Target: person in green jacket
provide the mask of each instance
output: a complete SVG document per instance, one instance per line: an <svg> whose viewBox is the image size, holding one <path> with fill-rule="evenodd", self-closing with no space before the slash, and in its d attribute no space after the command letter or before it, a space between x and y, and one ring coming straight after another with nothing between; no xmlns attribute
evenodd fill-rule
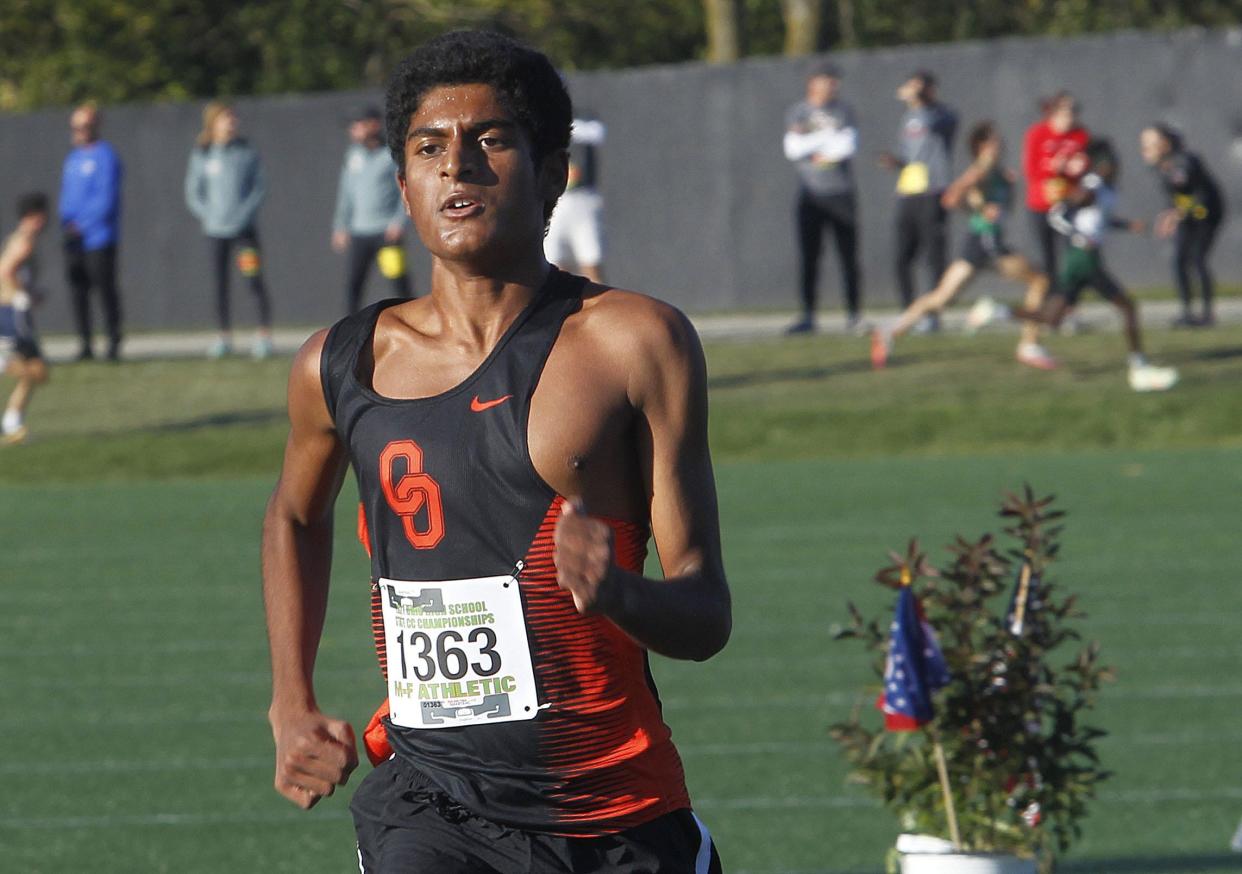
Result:
<svg viewBox="0 0 1242 874"><path fill-rule="evenodd" d="M209 243L215 283L217 313L220 335L207 353L217 359L233 352L229 296L230 258L235 249L238 269L248 281L258 307L259 324L258 335L251 353L257 358L267 358L273 351L270 302L263 276L261 251L255 221L265 193L265 180L258 154L253 146L238 134L238 118L232 107L222 102L212 101L203 109L203 126L190 157L185 183L185 195L188 208L199 220Z"/></svg>

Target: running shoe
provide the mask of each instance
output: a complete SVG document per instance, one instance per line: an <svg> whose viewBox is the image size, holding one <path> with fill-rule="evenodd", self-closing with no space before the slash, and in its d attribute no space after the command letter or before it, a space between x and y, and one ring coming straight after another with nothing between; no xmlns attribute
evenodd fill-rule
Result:
<svg viewBox="0 0 1242 874"><path fill-rule="evenodd" d="M891 351L892 339L883 329L877 328L871 333L870 359L874 369L885 369Z"/></svg>
<svg viewBox="0 0 1242 874"><path fill-rule="evenodd" d="M1171 367L1162 367L1146 364L1129 367L1129 383L1132 389L1137 392L1145 392L1164 391L1170 389L1177 383L1179 376L1178 371Z"/></svg>
<svg viewBox="0 0 1242 874"><path fill-rule="evenodd" d="M1235 852L1242 853L1242 822L1240 822L1238 828L1233 837L1231 843L1231 849Z"/></svg>
<svg viewBox="0 0 1242 874"><path fill-rule="evenodd" d="M11 445L20 443L24 441L28 434L28 428L23 424L13 430L5 432L0 436L0 445Z"/></svg>
<svg viewBox="0 0 1242 874"><path fill-rule="evenodd" d="M1057 362L1040 343L1020 343L1016 352L1016 360L1023 364L1036 369L1048 371L1053 370L1057 367Z"/></svg>
<svg viewBox="0 0 1242 874"><path fill-rule="evenodd" d="M1010 310L987 295L978 299L967 312L965 323L968 333L973 333L994 322L1009 317Z"/></svg>
<svg viewBox="0 0 1242 874"><path fill-rule="evenodd" d="M207 357L211 359L220 359L232 354L232 347L230 342L224 339L217 339L207 350Z"/></svg>
<svg viewBox="0 0 1242 874"><path fill-rule="evenodd" d="M804 334L815 333L815 322L809 317L805 317L789 326L784 332L786 336L794 336Z"/></svg>

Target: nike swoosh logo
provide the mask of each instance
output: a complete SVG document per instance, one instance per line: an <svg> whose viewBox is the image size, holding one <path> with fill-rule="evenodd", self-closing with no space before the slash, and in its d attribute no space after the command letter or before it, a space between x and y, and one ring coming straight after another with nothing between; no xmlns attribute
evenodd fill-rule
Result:
<svg viewBox="0 0 1242 874"><path fill-rule="evenodd" d="M512 395L506 395L495 400L481 401L477 394L472 399L470 408L474 412L482 412L497 406L511 399Z"/></svg>

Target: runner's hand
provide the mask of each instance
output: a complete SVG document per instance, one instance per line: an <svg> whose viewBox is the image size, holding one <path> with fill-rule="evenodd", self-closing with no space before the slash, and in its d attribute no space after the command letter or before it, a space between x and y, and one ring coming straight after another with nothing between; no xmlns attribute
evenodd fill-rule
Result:
<svg viewBox="0 0 1242 874"><path fill-rule="evenodd" d="M327 717L316 709L289 716L269 713L276 749L275 789L282 795L303 809L310 809L322 798L333 794L336 786L345 784L358 763L356 744L352 728L347 722Z"/></svg>
<svg viewBox="0 0 1242 874"><path fill-rule="evenodd" d="M338 253L344 252L348 246L349 240L349 234L345 231L339 230L333 232L331 240L332 249Z"/></svg>
<svg viewBox="0 0 1242 874"><path fill-rule="evenodd" d="M554 557L557 568L559 586L572 594L575 606L580 614L587 615L607 612L615 585L613 557L613 531L607 524L587 515L580 499L570 499L565 504L554 534Z"/></svg>

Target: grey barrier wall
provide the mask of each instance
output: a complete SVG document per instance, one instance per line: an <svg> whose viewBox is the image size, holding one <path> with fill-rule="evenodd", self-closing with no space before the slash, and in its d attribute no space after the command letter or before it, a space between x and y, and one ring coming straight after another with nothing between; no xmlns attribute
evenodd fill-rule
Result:
<svg viewBox="0 0 1242 874"><path fill-rule="evenodd" d="M724 68L695 64L568 76L576 102L606 122L609 134L600 161L608 242L606 272L612 283L654 293L691 311L790 308L795 302L796 269L793 230L794 173L781 154L784 110L801 95L807 61L763 58ZM984 117L998 121L1009 142L1008 162L1017 169L1023 131L1036 119L1036 98L1066 87L1080 97L1089 129L1112 138L1122 154L1121 205L1132 216L1150 218L1164 203L1155 180L1138 159L1137 133L1153 119L1178 123L1218 177L1231 203L1242 203L1242 31L1186 31L1163 35L1127 33L1072 39L1014 39L833 54L844 75L843 94L858 110L861 152L855 163L861 206L865 304L891 304L895 299L892 260L893 176L875 167L874 154L892 147L901 110L893 90L913 70L927 68L939 75L941 96L962 118L956 164L965 166L964 131ZM359 92L238 100L244 131L261 152L268 177L268 196L258 226L278 324L325 325L341 315L344 260L329 249L330 222L349 112L363 102L379 102L377 93ZM126 162L121 275L126 322L130 328L210 327L214 320L206 246L182 199L183 175L203 104L124 105L105 110L104 133ZM38 188L55 197L67 141L66 111L0 116L0 222L9 229L16 195ZM1109 260L1123 280L1137 286L1169 284L1169 243L1119 235L1109 245ZM50 295L38 319L46 332L71 327L57 232L51 231L41 248L43 283ZM1230 221L1222 231L1215 258L1219 278L1234 282L1242 273L1242 223ZM840 303L833 254L826 245L820 295L828 306ZM252 324L254 311L243 283L234 277L233 308L238 325ZM430 259L412 239L407 245L417 288L426 290ZM1009 230L1012 242L1029 250L1030 232L1020 202ZM369 294L384 293L376 275Z"/></svg>

